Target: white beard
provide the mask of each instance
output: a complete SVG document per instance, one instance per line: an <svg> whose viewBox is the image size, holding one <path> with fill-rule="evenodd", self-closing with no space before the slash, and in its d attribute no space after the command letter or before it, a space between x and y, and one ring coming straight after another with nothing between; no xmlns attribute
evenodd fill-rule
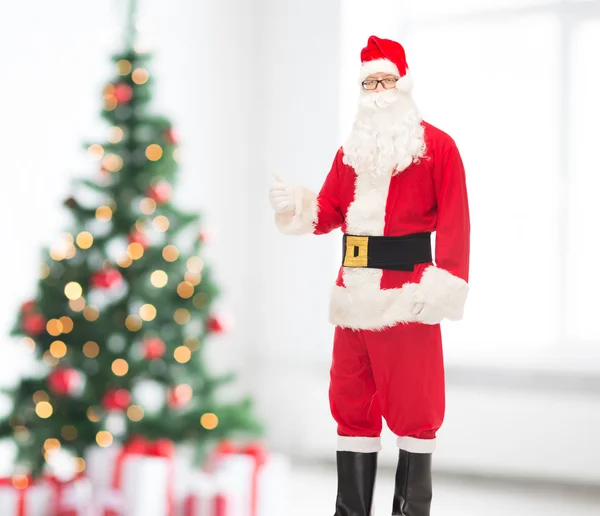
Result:
<svg viewBox="0 0 600 516"><path fill-rule="evenodd" d="M344 153L344 163L353 167L357 174L367 173L373 175L397 173L406 169L412 162L416 162L425 155L426 149L422 119L410 93L404 93L394 89L376 93L361 91L358 111L349 138L343 147Z"/></svg>

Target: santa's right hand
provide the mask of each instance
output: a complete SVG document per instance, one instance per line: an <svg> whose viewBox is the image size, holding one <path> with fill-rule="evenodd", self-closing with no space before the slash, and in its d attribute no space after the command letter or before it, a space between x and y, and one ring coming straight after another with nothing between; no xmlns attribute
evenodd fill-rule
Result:
<svg viewBox="0 0 600 516"><path fill-rule="evenodd" d="M295 209L295 200L294 202L295 193L294 186L284 182L276 174L275 176L276 182L270 187L269 196L269 200L274 211L277 213L293 212Z"/></svg>

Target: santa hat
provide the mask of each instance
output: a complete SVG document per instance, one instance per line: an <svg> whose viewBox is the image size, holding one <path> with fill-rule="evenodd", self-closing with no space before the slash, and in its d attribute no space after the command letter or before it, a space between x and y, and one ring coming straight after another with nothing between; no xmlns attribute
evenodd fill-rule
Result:
<svg viewBox="0 0 600 516"><path fill-rule="evenodd" d="M404 49L400 44L394 41L371 36L368 41L367 46L361 50L361 59L362 65L360 71L360 84L370 75L381 72L393 74L400 77L395 87L401 91L407 93L411 91L413 86L412 80L409 72Z"/></svg>

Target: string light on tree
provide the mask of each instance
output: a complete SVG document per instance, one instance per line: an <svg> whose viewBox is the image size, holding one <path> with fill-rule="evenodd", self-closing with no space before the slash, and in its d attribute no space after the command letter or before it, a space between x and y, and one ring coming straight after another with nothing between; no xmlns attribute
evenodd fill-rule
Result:
<svg viewBox="0 0 600 516"><path fill-rule="evenodd" d="M28 337L25 337L21 339L21 341L22 345L30 352L36 351L35 350L35 342L32 338Z"/></svg>
<svg viewBox="0 0 600 516"><path fill-rule="evenodd" d="M118 126L114 126L110 128L109 132L109 136L108 138L111 143L118 143L123 139L124 133L123 129Z"/></svg>
<svg viewBox="0 0 600 516"><path fill-rule="evenodd" d="M111 433L107 431L99 431L96 435L96 441L99 446L105 448L111 446L113 442L113 437Z"/></svg>
<svg viewBox="0 0 600 516"><path fill-rule="evenodd" d="M42 358L45 364L51 367L55 367L59 362L59 359L56 358L51 355L49 351L45 351L43 354Z"/></svg>
<svg viewBox="0 0 600 516"><path fill-rule="evenodd" d="M74 323L72 319L70 317L66 316L61 316L63 317L58 318L62 325L62 333L67 334L71 333L74 327Z"/></svg>
<svg viewBox="0 0 600 516"><path fill-rule="evenodd" d="M141 259L144 254L144 246L139 243L136 242L130 243L127 248L127 256L133 260L137 260Z"/></svg>
<svg viewBox="0 0 600 516"><path fill-rule="evenodd" d="M161 215L154 218L152 223L154 228L158 231L161 232L166 232L169 228L170 223L168 218L163 215Z"/></svg>
<svg viewBox="0 0 600 516"><path fill-rule="evenodd" d="M84 345L82 349L84 355L88 358L96 358L98 355L100 350L99 346L96 342L92 341L87 341Z"/></svg>
<svg viewBox="0 0 600 516"><path fill-rule="evenodd" d="M155 200L149 197L144 197L140 202L140 210L143 214L147 215L151 215L152 214L156 211L157 205Z"/></svg>
<svg viewBox="0 0 600 516"><path fill-rule="evenodd" d="M54 357L59 359L65 356L67 352L67 346L63 341L57 340L52 342L49 349L50 354Z"/></svg>
<svg viewBox="0 0 600 516"><path fill-rule="evenodd" d="M130 420L134 422L138 422L142 420L144 416L144 411L142 407L138 405L131 405L127 410L127 416Z"/></svg>
<svg viewBox="0 0 600 516"><path fill-rule="evenodd" d="M74 300L70 300L69 302L69 306L73 311L77 312L81 312L85 307L85 299L82 297L79 298Z"/></svg>
<svg viewBox="0 0 600 516"><path fill-rule="evenodd" d="M110 172L118 172L123 166L123 159L119 156L115 154L107 154L102 161L102 165L104 169Z"/></svg>
<svg viewBox="0 0 600 516"><path fill-rule="evenodd" d="M175 311L174 315L174 319L177 324L182 325L186 324L190 321L191 317L191 316L190 312L186 309L184 308L180 308Z"/></svg>
<svg viewBox="0 0 600 516"><path fill-rule="evenodd" d="M149 75L147 70L143 68L138 68L133 71L132 75L132 79L136 84L140 85L144 84L148 81Z"/></svg>
<svg viewBox="0 0 600 516"><path fill-rule="evenodd" d="M178 259L179 255L179 251L175 245L168 245L163 248L162 255L165 261L170 262L170 263L174 262Z"/></svg>
<svg viewBox="0 0 600 516"><path fill-rule="evenodd" d="M158 288L162 288L166 286L168 282L168 277L167 273L161 270L156 270L151 275L151 282L154 287Z"/></svg>
<svg viewBox="0 0 600 516"><path fill-rule="evenodd" d="M103 100L104 102L104 109L108 111L112 111L116 108L118 103L116 98L114 94L115 92L115 88L111 83L104 88Z"/></svg>
<svg viewBox="0 0 600 516"><path fill-rule="evenodd" d="M75 300L81 297L83 292L82 288L80 284L76 282L68 282L64 289L65 296L70 300Z"/></svg>
<svg viewBox="0 0 600 516"><path fill-rule="evenodd" d="M89 305L85 307L83 311L83 315L86 320L90 322L94 322L95 321L99 318L100 314L99 310L95 307L91 305Z"/></svg>
<svg viewBox="0 0 600 516"><path fill-rule="evenodd" d="M219 425L219 420L215 413L204 413L200 419L200 423L202 427L208 430L213 430Z"/></svg>
<svg viewBox="0 0 600 516"><path fill-rule="evenodd" d="M140 307L139 313L142 320L146 321L150 321L154 320L157 314L157 311L154 305L150 304L145 304Z"/></svg>
<svg viewBox="0 0 600 516"><path fill-rule="evenodd" d="M190 283L186 281L184 281L179 283L177 288L177 292L180 297L184 299L187 299L192 297L194 293L194 286Z"/></svg>
<svg viewBox="0 0 600 516"><path fill-rule="evenodd" d="M86 412L86 415L88 419L92 422L96 423L100 421L101 417L100 418L99 410L95 407L89 407Z"/></svg>
<svg viewBox="0 0 600 516"><path fill-rule="evenodd" d="M115 359L112 364L111 368L114 374L119 377L124 376L128 373L129 369L129 366L126 360L119 358L120 359Z"/></svg>
<svg viewBox="0 0 600 516"><path fill-rule="evenodd" d="M90 232L86 231L82 231L77 235L76 242L78 246L82 249L89 249L93 244L94 239L92 234Z"/></svg>
<svg viewBox="0 0 600 516"><path fill-rule="evenodd" d="M99 221L103 222L107 222L111 220L112 216L113 213L111 208L107 206L101 206L96 209L96 217Z"/></svg>
<svg viewBox="0 0 600 516"><path fill-rule="evenodd" d="M140 330L141 330L143 323L141 317L135 314L131 314L126 318L125 323L125 325L128 330L132 332L136 332Z"/></svg>
<svg viewBox="0 0 600 516"><path fill-rule="evenodd" d="M201 273L204 267L204 261L198 256L193 256L188 259L186 263L188 271L192 273Z"/></svg>
<svg viewBox="0 0 600 516"><path fill-rule="evenodd" d="M58 336L62 333L63 327L63 326L62 322L58 319L51 319L47 322L46 327L46 329L47 333L53 336Z"/></svg>
<svg viewBox="0 0 600 516"><path fill-rule="evenodd" d="M38 416L43 419L47 419L51 417L53 413L53 407L49 402L45 401L41 401L35 405L35 411Z"/></svg>
<svg viewBox="0 0 600 516"><path fill-rule="evenodd" d="M125 76L130 74L132 69L132 64L129 60L125 59L122 59L117 62L117 73L122 76Z"/></svg>
<svg viewBox="0 0 600 516"><path fill-rule="evenodd" d="M88 147L88 153L92 159L96 161L100 161L103 158L104 154L104 149L102 145L97 144L93 144Z"/></svg>
<svg viewBox="0 0 600 516"><path fill-rule="evenodd" d="M86 468L86 461L81 457L77 457L74 459L75 465L75 469L76 473L83 473L83 472Z"/></svg>
<svg viewBox="0 0 600 516"><path fill-rule="evenodd" d="M192 353L191 352L189 348L185 346L178 346L174 351L174 356L175 360L179 363L184 363L188 362L191 358Z"/></svg>

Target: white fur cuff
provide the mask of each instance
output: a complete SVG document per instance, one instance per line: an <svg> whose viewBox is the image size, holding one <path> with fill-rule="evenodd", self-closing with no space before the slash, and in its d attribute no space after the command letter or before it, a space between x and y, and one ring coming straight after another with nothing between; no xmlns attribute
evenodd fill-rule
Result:
<svg viewBox="0 0 600 516"><path fill-rule="evenodd" d="M398 448L408 452L413 453L429 454L434 452L436 448L436 439L419 439L411 437L406 436L402 437L397 437L397 444Z"/></svg>
<svg viewBox="0 0 600 516"><path fill-rule="evenodd" d="M337 451L346 451L368 453L378 452L382 449L380 437L360 437L338 436Z"/></svg>
<svg viewBox="0 0 600 516"><path fill-rule="evenodd" d="M317 194L301 186L294 186L295 194L295 212L281 213L275 213L275 222L276 226L281 233L289 235L301 235L311 233L314 231L317 221L318 213Z"/></svg>
<svg viewBox="0 0 600 516"><path fill-rule="evenodd" d="M446 318L454 321L459 320L463 317L464 307L469 290L469 286L467 282L445 270L434 266L430 266L424 272L415 294L415 301L425 303L424 310L429 304L430 310L434 309ZM419 320L419 314L416 319Z"/></svg>

